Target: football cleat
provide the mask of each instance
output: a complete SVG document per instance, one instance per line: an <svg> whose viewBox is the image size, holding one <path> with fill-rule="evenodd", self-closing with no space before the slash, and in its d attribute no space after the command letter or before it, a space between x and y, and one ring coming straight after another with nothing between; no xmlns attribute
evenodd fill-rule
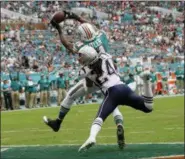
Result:
<svg viewBox="0 0 185 159"><path fill-rule="evenodd" d="M117 142L120 149L123 149L125 147L125 143L124 130L122 125L118 125L117 128Z"/></svg>
<svg viewBox="0 0 185 159"><path fill-rule="evenodd" d="M54 130L52 131L58 132L60 128L61 122L59 119L53 120L50 119L45 116L43 118L45 124L52 128Z"/></svg>
<svg viewBox="0 0 185 159"><path fill-rule="evenodd" d="M140 74L141 80L142 78L144 82L146 82L150 80L150 72L149 71L145 71Z"/></svg>
<svg viewBox="0 0 185 159"><path fill-rule="evenodd" d="M96 144L96 140L94 139L88 138L84 144L79 148L78 152L82 152L87 150Z"/></svg>

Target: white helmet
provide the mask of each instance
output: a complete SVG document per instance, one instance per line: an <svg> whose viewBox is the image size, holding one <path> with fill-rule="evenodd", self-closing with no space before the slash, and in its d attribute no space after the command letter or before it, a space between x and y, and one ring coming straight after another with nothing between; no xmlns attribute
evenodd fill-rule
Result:
<svg viewBox="0 0 185 159"><path fill-rule="evenodd" d="M77 32L78 35L82 41L89 41L93 40L96 36L98 32L97 28L94 26L88 23L84 23L82 24L78 27Z"/></svg>
<svg viewBox="0 0 185 159"><path fill-rule="evenodd" d="M80 59L79 57L79 62L84 65L87 66L85 65L94 64L92 63L96 62L98 55L97 51L92 47L91 47L87 45L86 45L82 47L78 52Z"/></svg>

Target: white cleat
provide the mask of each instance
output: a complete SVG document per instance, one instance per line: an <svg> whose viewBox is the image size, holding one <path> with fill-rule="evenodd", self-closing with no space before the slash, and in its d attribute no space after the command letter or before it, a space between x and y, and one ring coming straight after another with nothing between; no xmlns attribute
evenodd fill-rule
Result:
<svg viewBox="0 0 185 159"><path fill-rule="evenodd" d="M96 144L96 140L91 138L88 138L84 144L79 148L78 152L86 151L87 150Z"/></svg>
<svg viewBox="0 0 185 159"><path fill-rule="evenodd" d="M150 72L149 71L145 71L140 74L141 80L142 78L144 82L146 82L150 80Z"/></svg>
<svg viewBox="0 0 185 159"><path fill-rule="evenodd" d="M47 116L43 116L43 120L45 124L46 123L47 125L48 121L48 120Z"/></svg>

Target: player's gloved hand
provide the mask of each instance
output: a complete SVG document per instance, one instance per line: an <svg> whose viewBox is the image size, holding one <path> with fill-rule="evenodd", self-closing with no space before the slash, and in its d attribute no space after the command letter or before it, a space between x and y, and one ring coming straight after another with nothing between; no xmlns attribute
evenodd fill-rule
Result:
<svg viewBox="0 0 185 159"><path fill-rule="evenodd" d="M68 19L73 19L77 20L81 18L80 17L74 13L70 11L64 11L65 15L65 18Z"/></svg>
<svg viewBox="0 0 185 159"><path fill-rule="evenodd" d="M52 19L50 22L51 25L58 30L60 29L60 27L58 23L57 23Z"/></svg>

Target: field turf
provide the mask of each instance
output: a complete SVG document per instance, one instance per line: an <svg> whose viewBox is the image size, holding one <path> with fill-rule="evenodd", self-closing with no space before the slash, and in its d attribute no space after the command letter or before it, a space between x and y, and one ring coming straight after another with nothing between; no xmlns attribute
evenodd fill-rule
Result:
<svg viewBox="0 0 185 159"><path fill-rule="evenodd" d="M59 107L11 112L1 112L1 157L5 159L74 159L88 158L91 159L99 158L97 159L122 159L122 158L126 159L133 158L133 159L150 157L155 156L180 155L184 153L184 97L171 97L169 98L162 98L154 99L155 104L153 113L145 114L142 112L137 111L129 107L119 107L124 117L125 133L126 141L128 144L126 148L122 151L119 150L116 144L116 128L112 116L109 117L104 124L102 130L97 138L97 145L85 153L80 154L77 152L79 147L88 137L91 124L92 123L98 109L98 105L96 104L74 106L63 122L62 126L60 131L56 133L49 129L42 121L42 116L46 115L54 119L58 115ZM140 143L146 143L144 144L138 144Z"/></svg>

